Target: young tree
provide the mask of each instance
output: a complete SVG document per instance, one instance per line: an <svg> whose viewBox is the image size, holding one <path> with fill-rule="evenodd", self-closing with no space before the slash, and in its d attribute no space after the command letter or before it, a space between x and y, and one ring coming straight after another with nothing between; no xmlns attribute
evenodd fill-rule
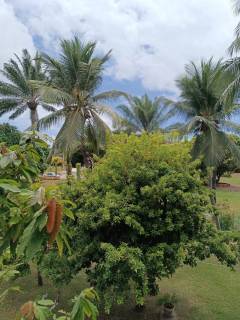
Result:
<svg viewBox="0 0 240 320"><path fill-rule="evenodd" d="M53 112L56 109L42 101L40 96L38 90L34 89L30 81L33 80L43 80L46 78L42 68L42 64L38 51L33 58L25 48L22 53L22 57L15 55L15 59L11 59L8 63L5 63L1 72L7 81L0 81L0 116L5 114L11 112L9 119L15 119L28 110L30 111L31 126L35 127L38 120L38 107L41 105L45 110Z"/></svg>
<svg viewBox="0 0 240 320"><path fill-rule="evenodd" d="M84 44L76 37L72 40L61 40L61 50L58 60L46 55L42 57L50 77L50 82L35 82L35 85L40 88L44 98L49 102L61 105L61 109L54 112L39 121L38 124L39 128L48 128L53 125L63 121L63 124L55 140L53 148L53 153L57 153L64 154L69 166L72 154L78 147L84 149L85 145L90 143L94 145L96 151L105 143L106 133L109 129L100 116L105 112L111 115L115 114L111 109L102 104L102 101L119 96L119 92L115 91L96 93L102 81L102 77L104 66L109 58L110 52L104 56L98 57L94 54L96 43L88 43Z"/></svg>
<svg viewBox="0 0 240 320"><path fill-rule="evenodd" d="M145 296L150 293L156 293L158 286L158 279L170 276L175 272L177 268L185 264L195 266L199 260L204 260L212 254L216 255L222 263L232 266L238 261L237 242L228 240L223 238L224 234L217 230L209 217L214 212L209 200L209 190L205 188L199 176L199 172L196 168L197 163L193 163L189 154L189 143L164 144L163 137L158 134L144 134L140 137L123 135L114 137L117 141L107 149L107 155L99 161L93 169L85 178L75 184L65 188L65 195L71 199L76 205L76 214L77 218L71 226L73 233L71 245L74 255L71 259L72 269L72 276L82 269L86 269L89 281L102 294L106 311L110 310L112 303L122 303L129 295L131 286L135 294L137 304L143 304Z"/></svg>
<svg viewBox="0 0 240 320"><path fill-rule="evenodd" d="M125 131L129 133L132 132L136 132L138 133L146 131L147 132L160 131L158 130L164 131L163 126L174 114L174 110L169 110L169 101L162 97L157 97L152 101L146 94L140 98L136 97L127 96L128 105L123 104L118 106L119 113L122 118L116 125L118 129L120 124L120 129Z"/></svg>
<svg viewBox="0 0 240 320"><path fill-rule="evenodd" d="M67 241L70 234L66 229L62 223L65 215L73 219L72 213L63 208L64 201L62 194L59 193L57 187L46 190L35 182L39 180L39 175L41 168L39 165L41 158L37 147L43 148L46 143L34 135L30 133L22 137L26 139L24 144L17 145L10 148L3 146L0 149L0 212L1 216L0 227L0 255L9 249L12 261L19 261L24 264L34 260L39 265L48 247L53 245L61 256L65 244L69 247ZM57 244L55 247L55 240Z"/></svg>

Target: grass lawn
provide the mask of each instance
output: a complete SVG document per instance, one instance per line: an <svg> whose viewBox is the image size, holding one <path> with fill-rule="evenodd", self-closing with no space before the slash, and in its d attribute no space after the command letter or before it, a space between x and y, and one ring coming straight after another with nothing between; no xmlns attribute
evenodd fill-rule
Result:
<svg viewBox="0 0 240 320"><path fill-rule="evenodd" d="M240 217L240 192L232 191L223 188L217 190L217 204L219 204L223 209L228 211L235 215ZM236 173L238 174L234 174L230 177L222 177L221 182L229 183L232 185L236 186L240 186L240 174Z"/></svg>
<svg viewBox="0 0 240 320"><path fill-rule="evenodd" d="M239 173L235 173L233 174L229 177L223 177L221 178L221 182L228 183L229 183L236 186L240 186L240 175Z"/></svg>
<svg viewBox="0 0 240 320"><path fill-rule="evenodd" d="M218 189L217 192L217 203L221 205L222 205L235 214L240 215L240 192L230 191L222 189Z"/></svg>
<svg viewBox="0 0 240 320"><path fill-rule="evenodd" d="M179 269L175 275L170 279L165 279L160 282L160 287L162 292L176 293L179 300L177 305L177 309L179 320L235 320L239 318L240 310L240 300L239 296L240 288L240 270L234 272L216 262L214 259L199 263L198 267L194 268L186 267ZM0 320L14 320L17 309L26 301L42 295L48 293L48 296L54 299L58 290L53 288L50 283L45 281L45 285L41 288L36 287L36 275L34 271L32 274L17 280L13 283L21 286L22 292L10 294L7 300L0 307ZM122 320L134 320L147 319L152 320L159 319L159 308L156 297L150 297L147 302L147 306L143 313L139 313L133 310L133 304L130 300L126 305L115 307L110 317L101 316L101 319ZM69 300L83 288L87 286L84 275L80 275L69 284L61 289L60 303L59 308L69 309Z"/></svg>

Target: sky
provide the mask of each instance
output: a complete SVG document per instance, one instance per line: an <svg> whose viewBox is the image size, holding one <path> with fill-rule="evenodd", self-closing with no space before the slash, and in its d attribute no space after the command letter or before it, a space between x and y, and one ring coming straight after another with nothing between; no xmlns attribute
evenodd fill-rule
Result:
<svg viewBox="0 0 240 320"><path fill-rule="evenodd" d="M191 60L197 62L204 58L209 58L213 56L217 59L227 57L227 49L234 37L234 29L239 19L233 14L232 0L99 0L0 0L0 32L1 44L0 57L0 66L16 53L20 54L22 49L26 48L33 53L36 49L56 56L58 52L59 38L70 38L74 35L78 35L83 41L97 41L97 50L100 54L105 53L112 49L112 55L104 74L104 79L101 90L115 89L122 90L135 95L142 95L146 92L152 97L159 95L165 95L176 98L178 94L175 81L184 71L184 66ZM20 119L10 122L21 129L25 129L29 126L28 114L24 114ZM6 121L6 117L0 121Z"/></svg>

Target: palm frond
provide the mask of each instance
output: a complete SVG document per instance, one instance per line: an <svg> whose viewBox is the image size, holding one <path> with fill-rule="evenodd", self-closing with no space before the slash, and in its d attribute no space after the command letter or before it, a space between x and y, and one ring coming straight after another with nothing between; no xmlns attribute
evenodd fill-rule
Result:
<svg viewBox="0 0 240 320"><path fill-rule="evenodd" d="M86 144L85 125L86 121L82 113L78 110L75 111L70 113L65 119L64 123L59 132L55 140L53 147L53 154L55 154L62 153L66 155L70 155L80 146Z"/></svg>
<svg viewBox="0 0 240 320"><path fill-rule="evenodd" d="M1 116L6 113L13 111L18 105L18 100L12 99L0 99L0 116Z"/></svg>
<svg viewBox="0 0 240 320"><path fill-rule="evenodd" d="M10 115L9 119L13 120L15 119L22 114L28 109L28 106L25 104L21 104L23 105L18 106L16 110L17 111L15 111Z"/></svg>
<svg viewBox="0 0 240 320"><path fill-rule="evenodd" d="M4 63L3 68L1 72L7 80L6 82L0 80L0 93L3 97L0 102L1 108L0 116L1 115L9 111L15 111L9 118L14 119L25 111L27 106L29 107L30 111L37 108L40 98L39 96L32 86L30 80L42 80L45 78L45 74L42 68L42 64L39 58L40 57L38 53L36 53L34 60L26 49L23 49L21 58L15 54L15 59L10 59L8 63ZM34 121L35 117L32 117L31 120ZM34 61L35 58L39 61ZM35 110L35 114L38 112Z"/></svg>
<svg viewBox="0 0 240 320"><path fill-rule="evenodd" d="M221 124L222 129L227 132L232 133L239 135L240 135L240 125L232 121L228 120L224 120Z"/></svg>
<svg viewBox="0 0 240 320"><path fill-rule="evenodd" d="M54 112L58 110L53 106L49 104L45 103L41 101L41 105L43 109L49 112Z"/></svg>
<svg viewBox="0 0 240 320"><path fill-rule="evenodd" d="M55 125L59 124L59 123L65 119L65 114L64 109L60 109L40 119L37 124L37 129L39 130L44 129L48 129Z"/></svg>
<svg viewBox="0 0 240 320"><path fill-rule="evenodd" d="M31 85L36 89L37 89L39 94L46 103L67 105L74 103L73 97L68 93L60 89L47 84L46 82L38 81L30 81Z"/></svg>
<svg viewBox="0 0 240 320"><path fill-rule="evenodd" d="M108 91L100 93L94 96L93 99L94 102L103 101L107 101L121 97L125 97L125 99L128 95L124 92L115 90L110 90L112 91Z"/></svg>

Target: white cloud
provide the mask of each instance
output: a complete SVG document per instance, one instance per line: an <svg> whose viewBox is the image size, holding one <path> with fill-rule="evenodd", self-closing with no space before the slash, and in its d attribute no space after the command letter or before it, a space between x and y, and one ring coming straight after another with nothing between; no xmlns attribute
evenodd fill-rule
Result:
<svg viewBox="0 0 240 320"><path fill-rule="evenodd" d="M34 46L32 38L27 26L24 25L16 16L11 4L7 4L4 0L0 0L0 37L1 41L0 60L0 68L2 68L2 64L7 61L12 57L14 53L20 54L23 48L28 48L30 52L34 50Z"/></svg>
<svg viewBox="0 0 240 320"><path fill-rule="evenodd" d="M98 48L105 51L113 47L113 63L107 71L113 78L133 80L140 79L146 89L161 90L174 90L174 79L183 71L184 64L191 60L198 60L203 57L209 57L213 55L219 58L226 55L226 50L233 38L233 31L237 21L233 14L231 0L146 0L47 0L34 1L30 0L9 0L18 15L32 33L42 37L46 48L56 46L56 40L60 37L69 37L75 33L80 33L85 40L98 40Z"/></svg>

